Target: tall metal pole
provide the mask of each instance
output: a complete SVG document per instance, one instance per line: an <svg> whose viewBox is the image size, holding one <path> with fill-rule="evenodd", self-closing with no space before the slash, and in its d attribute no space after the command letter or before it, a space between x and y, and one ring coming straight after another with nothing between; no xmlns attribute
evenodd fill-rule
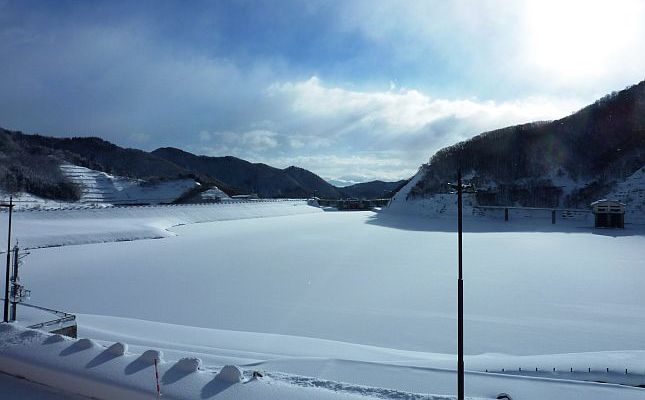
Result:
<svg viewBox="0 0 645 400"><path fill-rule="evenodd" d="M11 245L11 236L12 214L13 205L12 201L12 197L10 197L9 207L8 228L7 248L6 271L5 287L4 304L4 322L9 322L9 279L10 273L11 251L10 247Z"/></svg>
<svg viewBox="0 0 645 400"><path fill-rule="evenodd" d="M13 322L17 320L17 307L18 285L19 279L18 275L19 261L19 249L17 245L13 249L12 270L11 274L13 278L11 279L12 283L12 290L10 291L10 295L13 293L12 299L10 303L11 307L9 320Z"/></svg>
<svg viewBox="0 0 645 400"><path fill-rule="evenodd" d="M465 395L464 390L464 368L463 325L463 286L462 263L462 183L461 168L458 172L457 193L458 197L458 400L464 400Z"/></svg>

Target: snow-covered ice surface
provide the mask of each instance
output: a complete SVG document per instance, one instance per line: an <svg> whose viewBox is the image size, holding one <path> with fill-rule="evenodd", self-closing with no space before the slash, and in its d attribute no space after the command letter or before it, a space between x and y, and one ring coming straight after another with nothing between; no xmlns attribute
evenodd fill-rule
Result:
<svg viewBox="0 0 645 400"><path fill-rule="evenodd" d="M456 242L453 219L431 219L386 212L324 212L301 204L289 206L287 201L273 207L313 209L316 213L236 220L178 226L164 239L33 249L22 272L22 280L33 292L31 302L79 314L80 335L107 342L124 341L137 355L150 348L162 349L169 362L188 356L200 357L211 375L225 364L239 365L246 373L256 368L268 372L265 382L290 388L317 388L334 395L411 398L411 393L454 394L454 354L456 347ZM642 398L644 390L631 387L569 381L592 380L634 385L645 384L644 356L645 306L640 285L645 275L643 226L630 225L623 231L595 230L578 221L553 226L543 221L512 224L469 217L465 222L464 244L466 309L467 394L490 398L503 390L524 399L607 398ZM37 242L62 223L66 231L84 231L93 220L96 228L85 235L102 235L101 230L110 229L110 217L73 219L72 215L54 221L42 233L36 220L23 220L26 236ZM130 214L114 216L125 231L154 221L158 229L195 221L177 222L176 207L162 208L170 213L167 220L158 213L141 215L147 208L130 208ZM272 203L258 203L258 207L270 209Z"/></svg>
<svg viewBox="0 0 645 400"><path fill-rule="evenodd" d="M32 302L74 312L135 318L194 326L314 337L395 348L449 353L454 350L455 313L456 241L451 220L421 220L412 217L366 212L323 212L274 218L234 220L173 227L174 236L157 241L138 241L32 250L22 274L24 282L32 289ZM645 237L633 225L621 232L545 224L544 229L570 229L566 232L540 232L510 231L516 225L491 222L480 224L474 219L465 222L464 250L467 330L471 339L466 344L467 353L501 352L516 355L608 350L642 349L645 326L645 306L640 285L645 275L643 252Z"/></svg>

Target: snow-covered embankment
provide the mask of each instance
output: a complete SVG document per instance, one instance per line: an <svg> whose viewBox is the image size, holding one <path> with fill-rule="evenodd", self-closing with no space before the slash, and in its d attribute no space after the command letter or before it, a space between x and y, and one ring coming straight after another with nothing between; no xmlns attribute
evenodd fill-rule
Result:
<svg viewBox="0 0 645 400"><path fill-rule="evenodd" d="M179 225L195 223L280 216L322 212L319 208L308 205L307 200L277 200L191 205L141 206L93 209L36 211L24 211L13 213L13 238L19 241L22 248L33 248L157 238L161 238L175 235L167 229ZM6 226L7 214L3 212L0 216L0 226ZM0 233L0 241L6 241L6 233L3 229Z"/></svg>

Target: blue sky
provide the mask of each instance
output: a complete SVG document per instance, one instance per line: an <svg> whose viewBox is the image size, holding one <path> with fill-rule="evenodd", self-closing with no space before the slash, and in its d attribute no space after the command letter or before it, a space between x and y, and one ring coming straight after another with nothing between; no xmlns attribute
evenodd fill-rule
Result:
<svg viewBox="0 0 645 400"><path fill-rule="evenodd" d="M407 178L438 149L487 130L518 123L563 117L607 93L645 79L645 3L637 0L445 1L188 1L0 1L0 127L57 136L100 136L121 145L151 150L163 146L175 146L198 154L235 156L280 167L295 165L310 169L329 180L354 181Z"/></svg>

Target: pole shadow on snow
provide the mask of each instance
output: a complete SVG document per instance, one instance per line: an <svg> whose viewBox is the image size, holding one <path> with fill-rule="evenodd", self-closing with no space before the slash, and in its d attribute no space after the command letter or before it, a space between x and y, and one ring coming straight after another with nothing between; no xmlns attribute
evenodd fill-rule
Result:
<svg viewBox="0 0 645 400"><path fill-rule="evenodd" d="M645 236L645 225L627 223L624 229L593 228L593 222L577 221L558 221L554 225L549 218L526 218L517 216L515 220L506 221L483 217L464 217L463 231L467 233L546 232L563 233L585 233L604 236L618 237L633 236ZM444 215L437 217L418 215L401 214L385 211L375 211L367 220L367 224L397 229L412 231L437 232L445 232L452 233L457 231L457 216Z"/></svg>

